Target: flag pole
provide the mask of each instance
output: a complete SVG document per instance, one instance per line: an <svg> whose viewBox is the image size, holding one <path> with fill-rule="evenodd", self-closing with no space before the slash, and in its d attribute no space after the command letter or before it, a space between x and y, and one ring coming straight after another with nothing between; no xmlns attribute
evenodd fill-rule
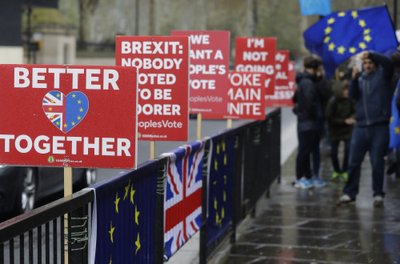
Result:
<svg viewBox="0 0 400 264"><path fill-rule="evenodd" d="M227 127L228 129L232 128L232 119L227 119Z"/></svg>
<svg viewBox="0 0 400 264"><path fill-rule="evenodd" d="M68 196L72 195L73 190L72 175L72 168L70 167L64 167L64 198L68 197ZM64 263L67 264L69 263L68 255L69 249L69 239L68 224L69 226L68 218L68 214L65 214L64 217Z"/></svg>
<svg viewBox="0 0 400 264"><path fill-rule="evenodd" d="M203 114L199 113L197 115L197 139L200 140L201 140L202 136L201 132L203 131L201 131L202 119L202 115Z"/></svg>

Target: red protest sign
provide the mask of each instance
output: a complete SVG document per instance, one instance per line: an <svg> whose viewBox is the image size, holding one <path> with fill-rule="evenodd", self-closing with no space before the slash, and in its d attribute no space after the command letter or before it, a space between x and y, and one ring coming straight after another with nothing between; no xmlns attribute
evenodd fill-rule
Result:
<svg viewBox="0 0 400 264"><path fill-rule="evenodd" d="M184 35L189 36L190 44L190 65L189 69L190 77L190 96L189 100L190 106L190 113L202 113L203 119L220 119L227 114L226 104L227 106L227 92L229 85L228 73L229 69L230 31L172 31L171 35Z"/></svg>
<svg viewBox="0 0 400 264"><path fill-rule="evenodd" d="M231 71L229 75L230 83L230 87L228 91L228 115L224 118L237 119L252 119L261 120L265 119L265 90L264 85L266 77L264 73L242 72Z"/></svg>
<svg viewBox="0 0 400 264"><path fill-rule="evenodd" d="M285 50L281 50L276 52L276 63L275 65L276 69L276 73L275 90L273 95L266 95L266 103L267 107L282 107L291 106L292 104L293 91L291 87L289 87L289 51Z"/></svg>
<svg viewBox="0 0 400 264"><path fill-rule="evenodd" d="M189 76L188 72L189 58L189 41L187 36L116 36L116 64L121 66L130 67L135 67L139 69L138 81L139 89L138 114L138 129L139 133L138 138L141 140L162 141L187 141L188 137L188 114Z"/></svg>
<svg viewBox="0 0 400 264"><path fill-rule="evenodd" d="M50 65L0 65L0 75L2 79L0 86L0 97L3 101L0 105L0 110L3 114L0 118L0 163L16 165L115 168L133 168L136 164L136 112L134 107L137 103L137 68L127 68L111 66L72 66Z"/></svg>
<svg viewBox="0 0 400 264"><path fill-rule="evenodd" d="M269 95L273 94L274 90L275 80L275 64L276 42L276 38L272 37L265 38L251 37L238 37L235 41L235 70L240 72L244 71L247 72L261 72L266 73L265 90L265 94Z"/></svg>

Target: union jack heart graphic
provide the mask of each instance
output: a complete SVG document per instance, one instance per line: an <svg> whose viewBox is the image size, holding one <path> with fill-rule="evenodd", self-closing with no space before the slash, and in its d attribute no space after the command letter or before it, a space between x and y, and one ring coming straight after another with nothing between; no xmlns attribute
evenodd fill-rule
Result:
<svg viewBox="0 0 400 264"><path fill-rule="evenodd" d="M77 91L69 93L66 97L62 92L53 90L47 93L43 98L42 104L43 110L47 118L60 130L64 133L67 133L81 122L87 114L89 106L89 102L87 97L84 93Z"/></svg>

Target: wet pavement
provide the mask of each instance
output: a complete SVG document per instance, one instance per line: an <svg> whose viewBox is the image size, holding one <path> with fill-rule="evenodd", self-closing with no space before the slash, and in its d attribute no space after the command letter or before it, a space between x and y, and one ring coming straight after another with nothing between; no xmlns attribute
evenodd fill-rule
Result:
<svg viewBox="0 0 400 264"><path fill-rule="evenodd" d="M236 243L220 250L209 263L225 263L229 264L260 263L298 264L303 263L375 263L379 264L394 263L400 263L400 180L392 176L386 176L387 187L384 208L374 208L373 203L371 185L371 171L368 158L364 161L362 172L360 190L356 203L339 207L335 205L342 192L344 182L329 182L328 186L311 190L296 189L290 184L294 179L295 154L294 153L282 167L282 180L280 184L274 183L271 189L271 197L267 199L261 199L257 207L256 216L245 220L240 226ZM329 179L332 172L330 161L325 152L321 166L323 179Z"/></svg>

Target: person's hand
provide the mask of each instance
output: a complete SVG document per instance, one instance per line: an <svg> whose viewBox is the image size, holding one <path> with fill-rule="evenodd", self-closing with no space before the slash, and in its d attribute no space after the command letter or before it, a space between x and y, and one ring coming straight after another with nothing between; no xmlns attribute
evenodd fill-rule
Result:
<svg viewBox="0 0 400 264"><path fill-rule="evenodd" d="M358 55L361 60L368 59L369 57L369 52L368 51L364 51L358 54Z"/></svg>
<svg viewBox="0 0 400 264"><path fill-rule="evenodd" d="M349 117L351 118L347 118L344 120L345 124L350 125L351 125L355 124L356 120L355 121L354 117Z"/></svg>
<svg viewBox="0 0 400 264"><path fill-rule="evenodd" d="M352 71L352 77L353 79L357 78L358 74L359 76L360 71L359 67L355 66L353 66Z"/></svg>

